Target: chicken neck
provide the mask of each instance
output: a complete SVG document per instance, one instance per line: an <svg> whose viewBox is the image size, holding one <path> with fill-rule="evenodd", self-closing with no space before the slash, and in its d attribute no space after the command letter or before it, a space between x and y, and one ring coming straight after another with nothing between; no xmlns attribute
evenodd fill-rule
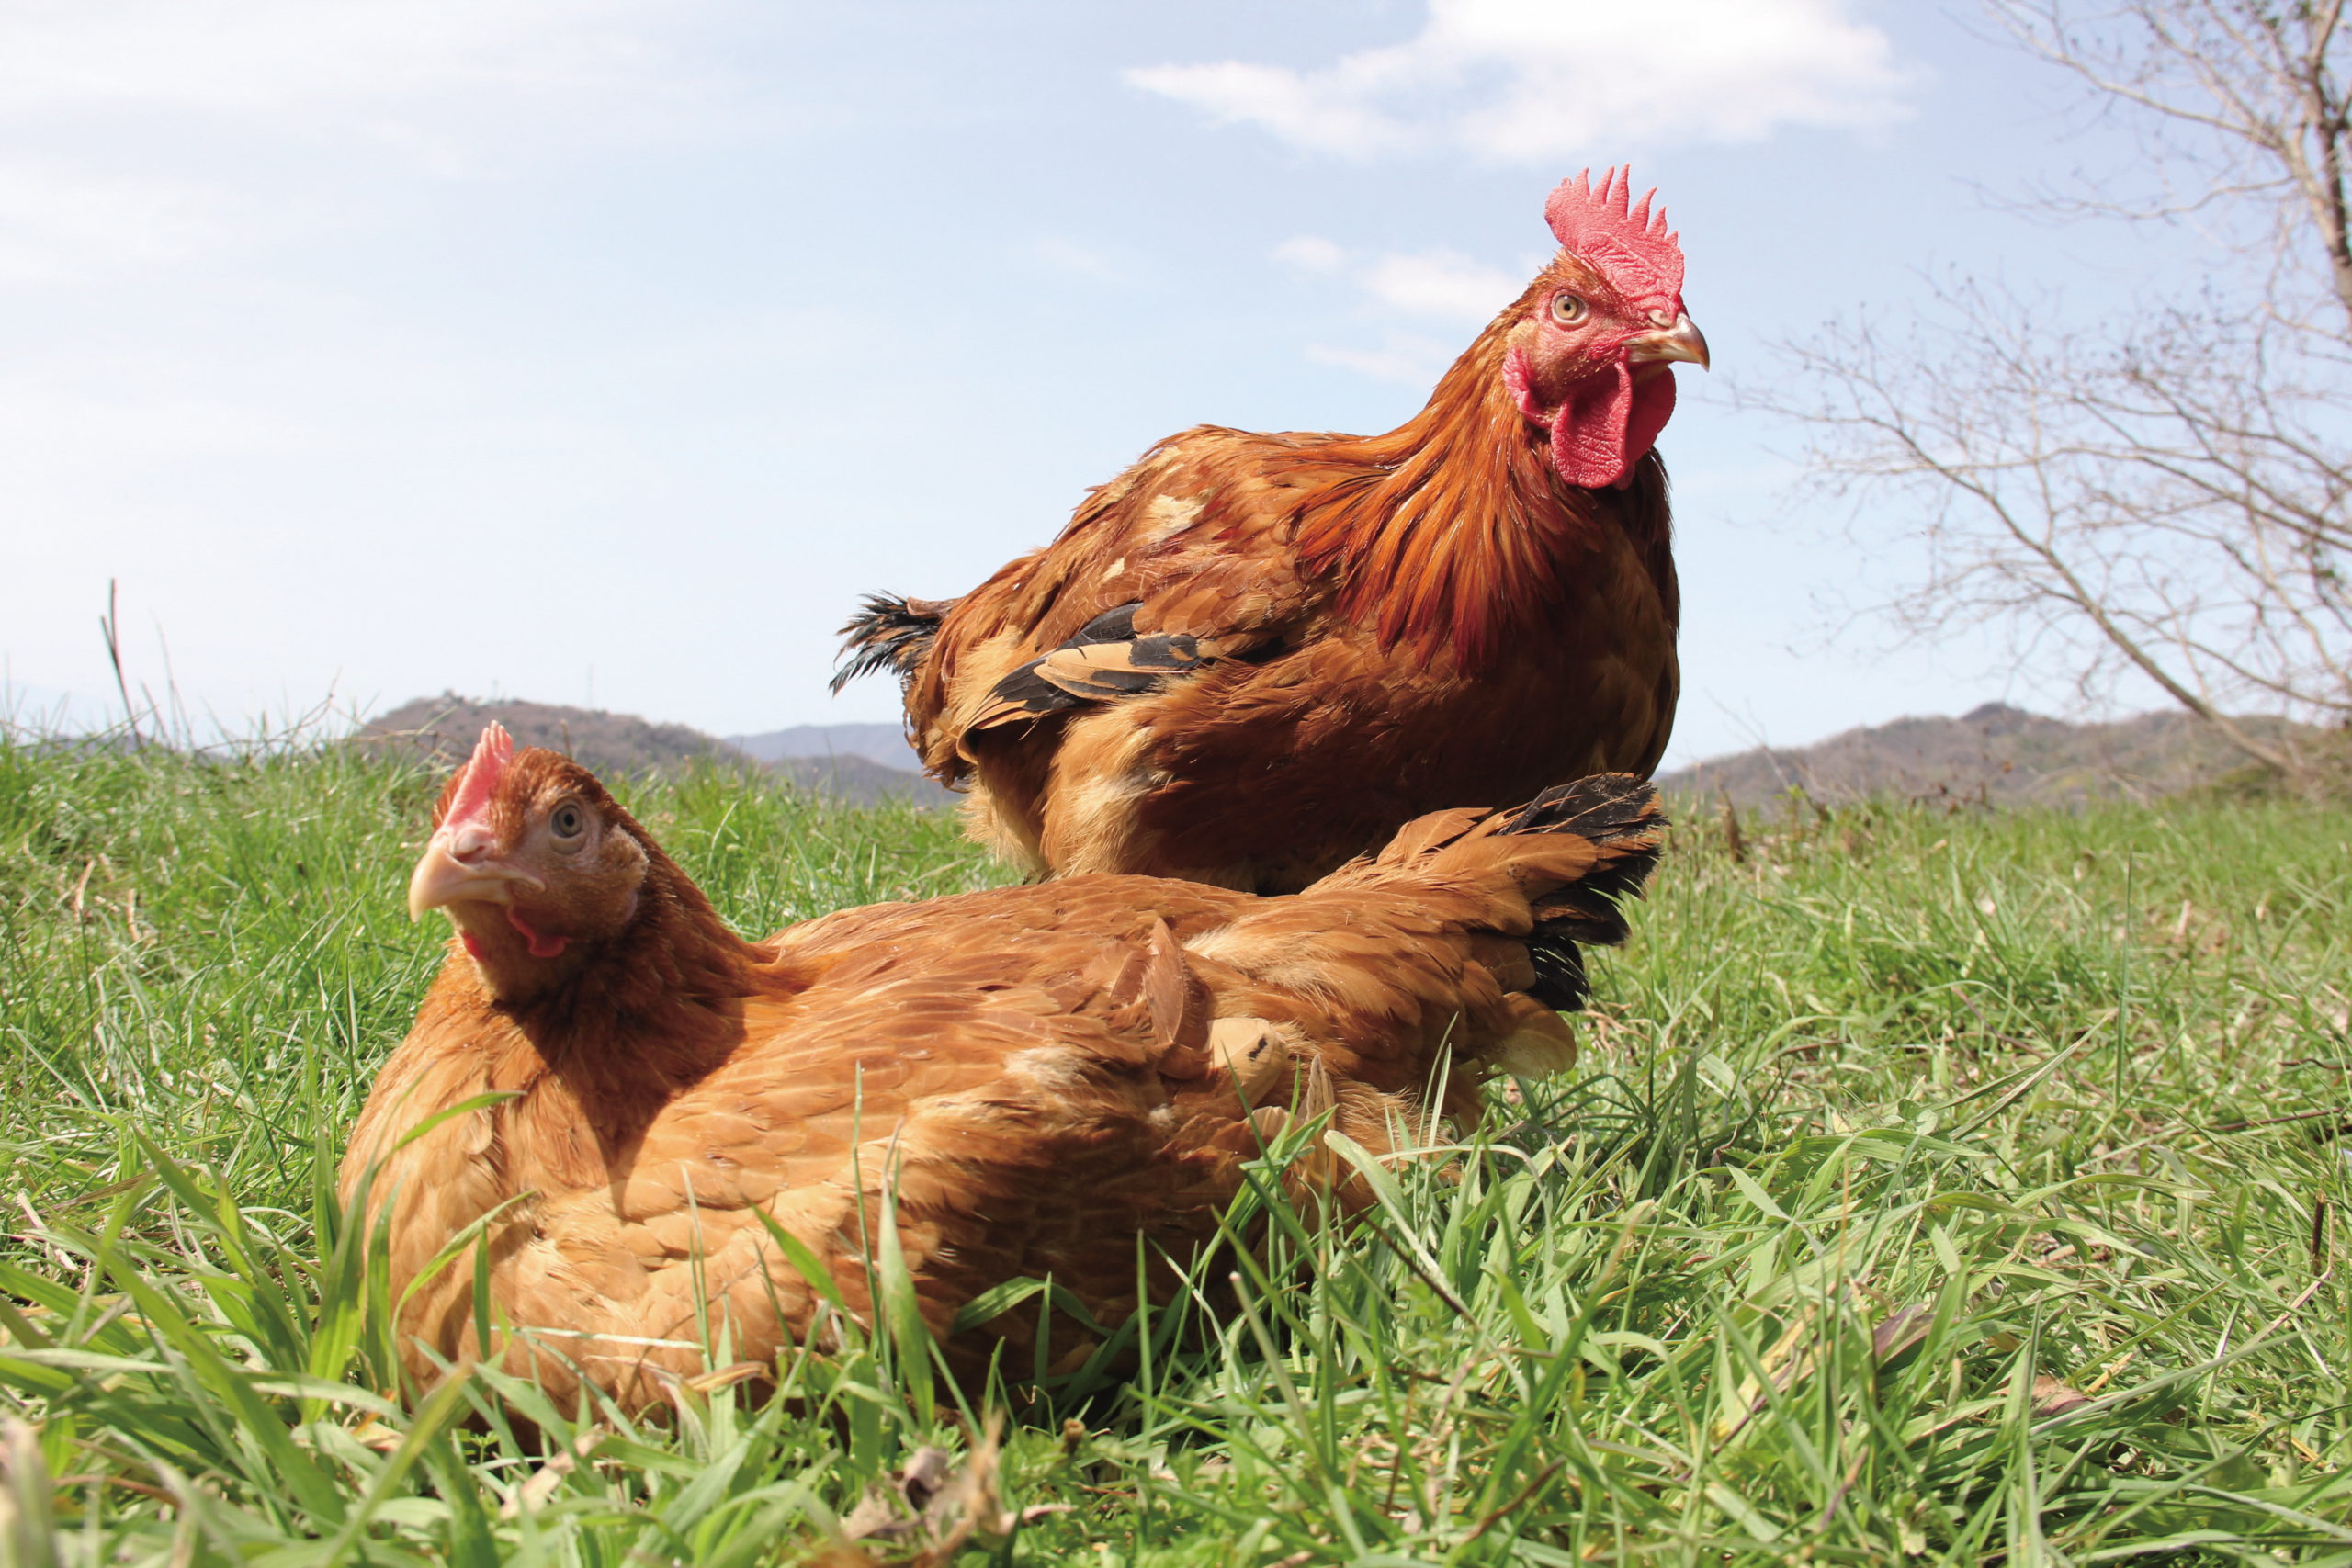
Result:
<svg viewBox="0 0 2352 1568"><path fill-rule="evenodd" d="M725 925L696 886L648 838L641 838L649 855L646 874L626 924L610 937L576 942L554 958L538 957L503 921L464 921L465 949L448 960L493 1011L504 1017L555 1074L588 1076L605 1088L691 1083L725 1060L741 1038L742 1003L756 995L794 993L805 987L806 977L740 938Z"/></svg>
<svg viewBox="0 0 2352 1568"><path fill-rule="evenodd" d="M1299 552L1308 567L1339 579L1338 609L1350 618L1373 623L1385 648L1406 642L1447 647L1464 668L1482 666L1517 633L1537 623L1563 592L1566 566L1629 509L1565 483L1552 460L1549 433L1523 414L1503 377L1509 334L1539 288L1535 288L1496 319L1444 374L1423 409L1398 428L1380 435L1344 438L1313 451L1314 462L1351 464L1359 470L1332 482L1304 509ZM1645 461L1634 472L1637 491L1664 485L1658 465Z"/></svg>

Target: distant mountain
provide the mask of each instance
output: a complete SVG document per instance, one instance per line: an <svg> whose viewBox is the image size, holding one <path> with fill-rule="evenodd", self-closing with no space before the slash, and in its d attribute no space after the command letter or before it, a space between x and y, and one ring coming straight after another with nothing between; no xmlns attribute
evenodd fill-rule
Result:
<svg viewBox="0 0 2352 1568"><path fill-rule="evenodd" d="M676 767L696 760L744 762L748 760L736 748L687 726L655 723L635 716L526 701L482 702L445 693L437 697L419 697L377 716L361 728L360 736L412 750L438 764L453 766L469 756L482 728L492 721L502 722L521 746L537 746L567 753L594 772L621 773Z"/></svg>
<svg viewBox="0 0 2352 1568"><path fill-rule="evenodd" d="M907 769L887 766L864 756L844 753L831 757L786 757L763 764L769 772L786 776L816 792L857 804L873 805L887 797L901 797L917 806L944 807L957 805L963 798L921 773Z"/></svg>
<svg viewBox="0 0 2352 1568"><path fill-rule="evenodd" d="M673 769L697 762L763 767L815 792L856 804L871 804L894 795L925 806L952 804L953 795L910 768L887 764L845 746L831 752L774 749L766 755L681 725L655 723L635 716L516 700L487 703L447 694L404 703L363 725L357 739L410 751L436 766L454 766L469 754L483 726L494 720L503 724L520 744L563 751L599 773L621 774ZM839 729L882 732L897 737L894 726L835 726ZM911 754L901 739L897 745L898 761L910 761ZM777 734L788 737L824 727L801 727Z"/></svg>
<svg viewBox="0 0 2352 1568"><path fill-rule="evenodd" d="M1958 717L1910 717L1848 731L1803 749L1760 748L1708 760L1658 777L1667 794L1729 796L1739 807L1756 807L1800 785L1824 805L1874 795L1903 799L1983 801L1988 804L2073 805L2094 799L2150 799L2211 784L2247 769L2247 760L2208 726L2184 712L2153 713L2109 723L2074 724L1994 702ZM2277 719L2245 720L2258 736L2297 728Z"/></svg>
<svg viewBox="0 0 2352 1568"><path fill-rule="evenodd" d="M915 772L921 766L900 724L891 723L854 723L834 725L802 725L766 733L728 737L729 743L763 762L799 758L861 757L888 768Z"/></svg>

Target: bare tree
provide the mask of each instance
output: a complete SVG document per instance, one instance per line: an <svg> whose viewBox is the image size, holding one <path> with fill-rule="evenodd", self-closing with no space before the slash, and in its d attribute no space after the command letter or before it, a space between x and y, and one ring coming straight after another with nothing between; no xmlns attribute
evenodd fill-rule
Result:
<svg viewBox="0 0 2352 1568"><path fill-rule="evenodd" d="M1887 606L1912 630L1928 635L1991 618L2067 651L2086 686L2126 669L2143 674L2251 756L2307 784L2319 761L2288 727L2245 723L2245 711L2352 728L2352 240L2347 240L2346 160L2352 144L2342 0L1988 0L2008 40L2076 79L2091 109L2121 118L2137 133L2143 157L2129 175L2030 195L2031 206L2064 218L2179 221L2241 257L2236 291L2165 301L2096 328L2068 327L2056 301L1967 280L1943 286L1908 322L1841 322L1787 350L1802 375L1751 400L1808 423L1815 474L1830 488L1864 500L1899 493L1925 547L1925 570Z"/></svg>

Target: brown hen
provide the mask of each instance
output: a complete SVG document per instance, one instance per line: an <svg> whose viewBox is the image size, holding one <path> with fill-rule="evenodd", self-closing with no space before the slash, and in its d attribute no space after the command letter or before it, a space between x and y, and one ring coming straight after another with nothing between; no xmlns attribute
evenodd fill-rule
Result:
<svg viewBox="0 0 2352 1568"><path fill-rule="evenodd" d="M488 1356L574 1400L585 1381L638 1407L705 1366L705 1333L756 1364L809 1330L818 1297L775 1242L763 1215L808 1248L861 1318L871 1313L867 1261L889 1200L925 1320L967 1369L1005 1337L1026 1349L1038 1327L1034 1304L950 1337L958 1309L1000 1282L1049 1277L1109 1323L1137 1304L1137 1236L1148 1238L1156 1292L1205 1239L1267 1138L1315 1116L1376 1153L1432 1135L1435 1115L1474 1115L1486 1073L1565 1066L1574 1044L1554 1007L1577 1005L1584 987L1578 944L1623 940L1617 898L1638 889L1657 856L1663 820L1649 785L1622 777L1585 779L1510 812L1453 811L1415 822L1379 855L1280 899L1164 880L1107 875L839 912L753 944L732 935L693 884L584 769L547 750L520 751L493 725L447 791L411 889L412 913L444 908L457 936L413 1030L378 1077L342 1166L343 1190L385 1229L406 1371L418 1381L476 1356L477 1246L496 1324ZM1074 1322L1056 1319L1057 1348L1078 1338Z"/></svg>
<svg viewBox="0 0 2352 1568"><path fill-rule="evenodd" d="M1060 536L955 602L873 597L851 625L836 684L886 667L902 676L910 737L933 776L970 789L974 832L1035 872L1139 872L1263 892L1295 891L1430 809L1524 799L1555 781L1608 770L1648 773L1665 749L1676 707L1678 600L1664 468L1652 447L1675 402L1671 362L1708 363L1705 344L1683 309L1678 239L1614 171L1596 193L1582 175L1559 186L1546 209L1562 251L1448 371L1419 414L1387 434L1255 434L1204 425L1170 437L1085 501Z"/></svg>

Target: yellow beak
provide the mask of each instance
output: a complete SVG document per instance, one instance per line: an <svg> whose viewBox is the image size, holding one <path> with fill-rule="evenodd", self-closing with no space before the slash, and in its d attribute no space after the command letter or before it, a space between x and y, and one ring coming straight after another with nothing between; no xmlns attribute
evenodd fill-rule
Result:
<svg viewBox="0 0 2352 1568"><path fill-rule="evenodd" d="M479 829L468 828L454 833L446 829L435 832L412 874L407 903L412 921L420 919L428 910L459 902L511 903L513 884L543 885L537 877L487 856L488 841Z"/></svg>
<svg viewBox="0 0 2352 1568"><path fill-rule="evenodd" d="M1679 314L1671 324L1657 332L1634 338L1630 345L1630 361L1634 364L1679 361L1692 363L1703 369L1712 367L1708 347L1704 338L1687 313Z"/></svg>

